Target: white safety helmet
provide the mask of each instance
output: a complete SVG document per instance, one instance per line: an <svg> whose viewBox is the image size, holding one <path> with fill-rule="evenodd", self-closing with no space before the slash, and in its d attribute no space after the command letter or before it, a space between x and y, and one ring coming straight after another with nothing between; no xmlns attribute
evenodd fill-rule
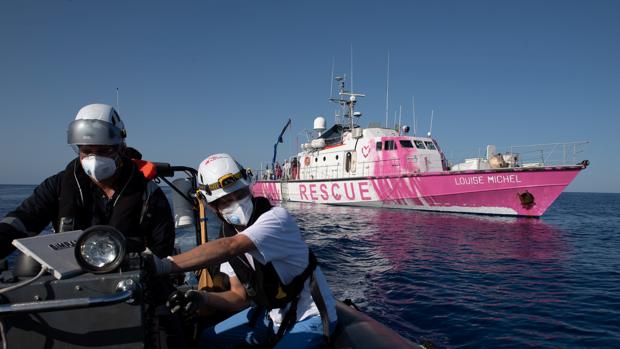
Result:
<svg viewBox="0 0 620 349"><path fill-rule="evenodd" d="M228 154L221 153L212 155L208 157L200 163L198 171L198 181L199 187L206 198L208 203L210 203L224 196L241 189L248 188L250 185L245 169Z"/></svg>
<svg viewBox="0 0 620 349"><path fill-rule="evenodd" d="M126 137L126 132L124 124L116 111L112 106L104 104L90 104L81 108L78 112L74 121L69 124L67 135L68 143L76 149L78 145L119 145L123 144Z"/></svg>

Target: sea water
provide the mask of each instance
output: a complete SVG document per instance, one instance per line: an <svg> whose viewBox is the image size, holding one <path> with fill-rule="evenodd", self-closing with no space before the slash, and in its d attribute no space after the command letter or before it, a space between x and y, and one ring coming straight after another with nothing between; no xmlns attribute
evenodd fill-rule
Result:
<svg viewBox="0 0 620 349"><path fill-rule="evenodd" d="M363 311L413 341L430 340L440 347L483 348L511 347L570 348L620 348L620 194L563 193L541 219L468 215L387 209L343 207L293 203L283 204L297 219L306 240L316 253L322 268L337 298L353 300ZM0 217L4 215L31 193L35 186L4 186L0 187ZM194 231L183 229L178 232L177 242L184 251L195 243ZM211 217L208 236L217 235L217 220Z"/></svg>

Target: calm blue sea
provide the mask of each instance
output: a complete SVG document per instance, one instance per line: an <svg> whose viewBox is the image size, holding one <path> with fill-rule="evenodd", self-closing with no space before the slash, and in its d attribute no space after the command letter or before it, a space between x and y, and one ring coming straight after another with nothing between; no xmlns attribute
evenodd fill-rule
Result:
<svg viewBox="0 0 620 349"><path fill-rule="evenodd" d="M479 347L487 348L510 347L565 348L620 348L620 194L563 193L542 219L494 217L288 203L283 205L296 216L309 244L314 248L335 294L339 299L350 298L370 315L414 341L429 339L440 347L462 348ZM33 186L0 186L0 217L5 214L32 192ZM179 244L185 249L193 242L193 234L182 230L179 234ZM214 235L216 222L212 218L210 235Z"/></svg>

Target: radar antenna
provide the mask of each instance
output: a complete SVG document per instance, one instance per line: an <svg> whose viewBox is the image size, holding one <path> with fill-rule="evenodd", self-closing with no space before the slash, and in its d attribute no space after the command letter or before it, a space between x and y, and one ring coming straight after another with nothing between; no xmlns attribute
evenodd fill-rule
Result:
<svg viewBox="0 0 620 349"><path fill-rule="evenodd" d="M434 110L432 110L431 118L430 122L430 126L428 134L428 137L431 137L432 129L433 120L434 114Z"/></svg>
<svg viewBox="0 0 620 349"><path fill-rule="evenodd" d="M387 68L386 89L386 96L385 117L385 126L387 129L388 125L389 105L389 81L390 61L390 52L388 49L387 60Z"/></svg>
<svg viewBox="0 0 620 349"><path fill-rule="evenodd" d="M117 113L121 114L120 113L119 96L119 89L117 86L116 91L116 107Z"/></svg>

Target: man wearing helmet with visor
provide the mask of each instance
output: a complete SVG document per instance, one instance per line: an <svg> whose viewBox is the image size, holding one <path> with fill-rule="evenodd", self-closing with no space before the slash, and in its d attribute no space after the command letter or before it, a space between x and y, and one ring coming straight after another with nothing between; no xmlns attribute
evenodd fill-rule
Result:
<svg viewBox="0 0 620 349"><path fill-rule="evenodd" d="M128 238L128 249L138 252L143 250L147 247L157 255L166 256L172 252L174 245L174 225L171 210L165 195L155 183L145 178L136 165L124 154L126 133L124 124L113 107L103 104L89 104L80 109L74 121L70 123L67 133L68 142L79 156L70 162L63 171L48 178L37 187L32 195L21 203L19 207L0 220L0 257L5 257L14 249L11 243L13 239L31 236L39 233L51 222L55 232L62 232L87 228L93 225L104 224L114 226Z"/></svg>
<svg viewBox="0 0 620 349"><path fill-rule="evenodd" d="M221 263L220 270L230 276L230 290L223 292L190 291L173 293L168 302L172 311L194 312L204 306L238 313L226 320L203 331L200 346L211 348L256 347L274 346L278 348L318 348L328 339L336 324L335 301L314 256L303 240L299 228L294 219L283 207L272 207L266 198L252 196L248 177L244 169L229 154L215 154L201 162L198 172L200 194L210 207L223 221L219 239L208 242L182 254L162 259L150 256L151 267L159 274L197 269L209 265Z"/></svg>

